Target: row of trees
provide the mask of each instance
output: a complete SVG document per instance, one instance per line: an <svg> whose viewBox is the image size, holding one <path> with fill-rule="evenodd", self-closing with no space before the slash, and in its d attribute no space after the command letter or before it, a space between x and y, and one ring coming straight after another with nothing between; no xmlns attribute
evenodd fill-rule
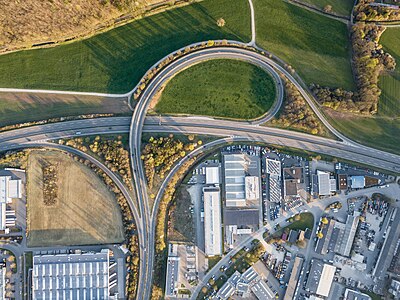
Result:
<svg viewBox="0 0 400 300"><path fill-rule="evenodd" d="M94 139L89 137L84 138L80 137L67 140L59 140L59 144L64 144L80 150L86 153L89 150L102 160L108 168L119 176L130 190L133 190L132 181L132 175L130 163L129 151L125 149L122 140L124 138L120 135L115 138L96 136Z"/></svg>
<svg viewBox="0 0 400 300"><path fill-rule="evenodd" d="M8 167L13 168L27 169L28 155L30 151L31 150L23 150L21 151L11 151L4 153L0 154L0 168Z"/></svg>
<svg viewBox="0 0 400 300"><path fill-rule="evenodd" d="M376 4L374 0L359 0L357 5L355 7L354 12L354 16L357 21L400 21L400 9L393 6L385 6Z"/></svg>
<svg viewBox="0 0 400 300"><path fill-rule="evenodd" d="M56 204L58 195L58 170L59 164L57 163L55 164L46 164L42 166L43 182L43 200L45 205L47 206L51 206L55 204Z"/></svg>
<svg viewBox="0 0 400 300"><path fill-rule="evenodd" d="M357 23L352 28L351 36L353 51L353 67L357 88L357 92L346 91L339 88L333 89L316 85L311 85L310 88L320 103L324 106L332 109L337 110L368 115L377 113L379 99L381 91L378 85L379 76L385 71L391 71L395 69L396 64L395 60L390 54L385 52L379 42L380 37L385 28L374 24L362 23Z"/></svg>
<svg viewBox="0 0 400 300"><path fill-rule="evenodd" d="M144 163L144 167L147 180L150 189L152 189L154 181L154 176L157 174L162 180L177 161L186 155L187 151L193 151L197 146L202 144L202 141L194 142L194 136L189 136L189 143L183 143L180 139L175 139L173 134L171 134L167 137L161 137L157 138L151 137L150 138L144 147L141 157Z"/></svg>
<svg viewBox="0 0 400 300"><path fill-rule="evenodd" d="M280 112L279 117L272 120L271 123L279 127L286 128L290 127L292 128L296 128L302 131L308 132L312 134L324 134L324 129L321 123L316 116L303 97L293 84L285 78L283 78L286 90L286 97L284 102L282 111Z"/></svg>
<svg viewBox="0 0 400 300"><path fill-rule="evenodd" d="M126 293L129 300L135 299L138 281L139 263L139 255L138 238L136 234L136 226L131 209L126 199L119 188L115 184L113 181L104 171L88 160L72 154L69 154L74 160L87 166L95 172L103 181L111 192L113 192L121 210L124 229L125 238L124 246L129 250L129 254L126 259L127 276L126 279Z"/></svg>

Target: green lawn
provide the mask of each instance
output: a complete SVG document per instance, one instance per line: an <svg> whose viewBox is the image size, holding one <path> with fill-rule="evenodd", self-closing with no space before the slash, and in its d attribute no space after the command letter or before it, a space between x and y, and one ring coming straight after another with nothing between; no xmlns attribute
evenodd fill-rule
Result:
<svg viewBox="0 0 400 300"><path fill-rule="evenodd" d="M247 42L250 38L250 14L247 0L207 0L184 7L173 9L141 19L85 40L59 46L53 48L22 51L0 56L0 87L72 90L120 93L128 91L133 88L147 69L160 59L171 52L194 42L212 39L235 39ZM216 20L223 17L227 24L221 28L217 26Z"/></svg>
<svg viewBox="0 0 400 300"><path fill-rule="evenodd" d="M255 5L257 32L257 44L262 47L278 56L293 66L307 84L316 83L332 87L342 87L348 90L354 89L354 85L350 63L350 57L348 31L345 24L317 14L294 5L289 4L283 1L273 0L254 0Z"/></svg>
<svg viewBox="0 0 400 300"><path fill-rule="evenodd" d="M378 114L381 115L391 117L400 117L400 28L387 28L381 38L381 42L385 50L389 52L396 60L397 64L395 71L388 74L382 76L380 79L379 85L382 90L382 92L378 108Z"/></svg>
<svg viewBox="0 0 400 300"><path fill-rule="evenodd" d="M354 1L350 0L303 0L301 1L312 5L320 9L325 9L323 8L327 5L331 5L332 7L332 12L337 14L340 15L349 16L352 10L353 5Z"/></svg>
<svg viewBox="0 0 400 300"><path fill-rule="evenodd" d="M293 230L306 230L307 228L311 230L313 229L314 223L314 218L312 214L310 213L301 213L300 216L300 220L294 222L288 226L286 227Z"/></svg>
<svg viewBox="0 0 400 300"><path fill-rule="evenodd" d="M38 94L34 95L26 93L0 93L0 126L22 123L32 121L46 120L50 118L62 117L89 114L100 113L128 114L131 113L126 99L114 98L107 98L91 96L76 96L66 95L44 94Z"/></svg>
<svg viewBox="0 0 400 300"><path fill-rule="evenodd" d="M400 144L400 118L394 119L379 117L359 117L351 116L353 117L341 118L330 118L330 122L341 132L350 138L358 142L371 147L395 153L400 155L400 149L398 145Z"/></svg>
<svg viewBox="0 0 400 300"><path fill-rule="evenodd" d="M262 69L246 62L235 60L217 59L200 63L189 68L176 75L167 85L164 90L160 99L155 108L155 112L162 114L171 114L175 113L203 115L243 119L251 119L259 117L269 110L274 102L276 97L276 90L275 83L272 77Z"/></svg>

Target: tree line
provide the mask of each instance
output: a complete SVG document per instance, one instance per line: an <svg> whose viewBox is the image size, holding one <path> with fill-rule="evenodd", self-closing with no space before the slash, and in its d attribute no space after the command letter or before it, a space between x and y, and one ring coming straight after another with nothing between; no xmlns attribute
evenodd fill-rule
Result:
<svg viewBox="0 0 400 300"><path fill-rule="evenodd" d="M400 9L398 5L390 6L385 6L374 3L374 0L359 0L357 5L355 7L354 12L354 16L357 21L400 21Z"/></svg>
<svg viewBox="0 0 400 300"><path fill-rule="evenodd" d="M333 88L323 87L314 84L310 86L311 90L321 104L332 109L348 112L364 114L365 115L376 114L378 110L378 104L381 93L381 90L378 85L379 77L384 71L393 71L396 66L395 59L388 53L384 51L379 43L380 36L384 31L384 27L369 23L359 22L352 27L351 34L352 47L353 51L352 58L353 67L357 90L356 92L347 91L340 88Z"/></svg>

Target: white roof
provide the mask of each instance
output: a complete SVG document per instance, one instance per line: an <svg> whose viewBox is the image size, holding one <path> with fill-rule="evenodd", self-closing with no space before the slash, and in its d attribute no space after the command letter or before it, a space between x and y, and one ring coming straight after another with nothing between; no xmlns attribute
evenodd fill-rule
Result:
<svg viewBox="0 0 400 300"><path fill-rule="evenodd" d="M316 293L321 296L328 297L336 270L336 267L332 266L333 265L324 264L324 265Z"/></svg>
<svg viewBox="0 0 400 300"><path fill-rule="evenodd" d="M330 195L331 190L330 187L330 177L329 173L321 171L318 171L317 170L319 195L326 196L326 195Z"/></svg>
<svg viewBox="0 0 400 300"><path fill-rule="evenodd" d="M244 154L230 154L224 156L225 183L225 189L226 207L238 207L246 205L245 196L245 168L246 162Z"/></svg>
<svg viewBox="0 0 400 300"><path fill-rule="evenodd" d="M259 178L255 176L246 176L245 179L245 184L246 200L258 200L259 198Z"/></svg>
<svg viewBox="0 0 400 300"><path fill-rule="evenodd" d="M204 202L204 219L205 241L205 253L210 256L217 255L222 255L222 243L221 210L221 205L220 192L219 188L208 188L203 188Z"/></svg>
<svg viewBox="0 0 400 300"><path fill-rule="evenodd" d="M209 166L211 167L206 167L205 174L206 172L206 184L220 184L219 166L212 166L214 167Z"/></svg>

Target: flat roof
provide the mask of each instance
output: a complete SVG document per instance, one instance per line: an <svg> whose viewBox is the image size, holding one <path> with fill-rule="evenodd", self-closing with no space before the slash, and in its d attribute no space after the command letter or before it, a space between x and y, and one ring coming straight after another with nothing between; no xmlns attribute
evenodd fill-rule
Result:
<svg viewBox="0 0 400 300"><path fill-rule="evenodd" d="M295 179L286 179L284 182L284 186L285 196L294 196L298 194L297 187L297 183Z"/></svg>
<svg viewBox="0 0 400 300"><path fill-rule="evenodd" d="M258 209L225 209L224 212L224 224L225 226L234 225L240 226L253 225L257 225L258 227L259 223L260 213Z"/></svg>
<svg viewBox="0 0 400 300"><path fill-rule="evenodd" d="M221 225L222 221L221 216L221 205L220 192L219 188L203 188L204 204L204 217L205 251L206 255L222 255L222 229Z"/></svg>
<svg viewBox="0 0 400 300"><path fill-rule="evenodd" d="M318 185L319 195L323 196L327 196L330 195L330 176L328 172L319 171L318 169L317 173L318 181Z"/></svg>
<svg viewBox="0 0 400 300"><path fill-rule="evenodd" d="M333 281L334 275L335 275L336 267L332 266L333 265L324 264L321 276L319 280L319 282L318 287L316 293L321 296L328 297Z"/></svg>
<svg viewBox="0 0 400 300"><path fill-rule="evenodd" d="M296 289L298 282L299 277L302 267L304 259L297 256L296 256L288 284L284 298L284 300L292 300L295 294Z"/></svg>
<svg viewBox="0 0 400 300"><path fill-rule="evenodd" d="M217 166L207 166L205 169L206 184L220 184L220 176L219 167Z"/></svg>
<svg viewBox="0 0 400 300"><path fill-rule="evenodd" d="M95 253L73 254L42 255L36 255L33 257L32 288L33 299L109 299L109 252L107 248L99 252Z"/></svg>

